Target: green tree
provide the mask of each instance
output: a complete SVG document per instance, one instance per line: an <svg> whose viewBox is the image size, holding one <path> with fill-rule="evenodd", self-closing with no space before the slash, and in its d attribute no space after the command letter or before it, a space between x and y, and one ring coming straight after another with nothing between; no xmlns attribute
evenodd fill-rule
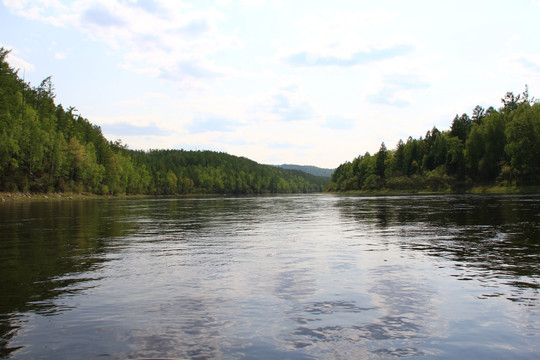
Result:
<svg viewBox="0 0 540 360"><path fill-rule="evenodd" d="M441 164L441 151L445 151L444 144L441 140L442 136L440 131L434 126L432 130L427 132L424 141L424 154L422 161L422 169L428 170L432 170Z"/></svg>
<svg viewBox="0 0 540 360"><path fill-rule="evenodd" d="M448 174L456 176L458 180L463 180L465 175L465 167L464 148L463 141L457 137L450 137L447 141L447 147L446 168Z"/></svg>
<svg viewBox="0 0 540 360"><path fill-rule="evenodd" d="M535 104L531 107L528 103L524 103L518 106L506 128L506 134L507 142L505 150L510 160L510 163L516 171L517 176L516 180L518 184L533 184L538 182L540 169L540 104Z"/></svg>
<svg viewBox="0 0 540 360"><path fill-rule="evenodd" d="M422 157L419 147L419 140L414 139L411 137L409 137L406 144L405 143L404 151L406 175L410 176L414 174L418 174L421 170L420 166Z"/></svg>
<svg viewBox="0 0 540 360"><path fill-rule="evenodd" d="M382 179L384 179L386 167L386 161L388 157L388 151L386 147L384 142L382 142L382 143L377 154L376 154L375 175L379 176Z"/></svg>
<svg viewBox="0 0 540 360"><path fill-rule="evenodd" d="M450 136L459 138L461 141L465 142L472 127L472 121L467 114L463 114L459 118L457 114L452 123L450 132Z"/></svg>
<svg viewBox="0 0 540 360"><path fill-rule="evenodd" d="M397 144L391 164L391 172L392 176L401 176L407 173L407 170L405 162L405 146L404 142L400 139Z"/></svg>
<svg viewBox="0 0 540 360"><path fill-rule="evenodd" d="M477 105L473 110L472 116L471 121L472 119L473 124L481 124L481 123L483 119L486 115L486 112L484 108L479 105Z"/></svg>

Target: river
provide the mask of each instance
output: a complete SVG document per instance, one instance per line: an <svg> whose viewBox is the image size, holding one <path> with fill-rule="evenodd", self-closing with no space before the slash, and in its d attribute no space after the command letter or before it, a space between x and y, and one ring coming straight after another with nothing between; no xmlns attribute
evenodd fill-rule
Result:
<svg viewBox="0 0 540 360"><path fill-rule="evenodd" d="M114 199L35 202L0 204L0 357L19 359L126 359L149 358L206 359L376 359L401 358L450 359L540 359L540 195L463 195L372 197L318 194L308 195L173 198L169 199Z"/></svg>

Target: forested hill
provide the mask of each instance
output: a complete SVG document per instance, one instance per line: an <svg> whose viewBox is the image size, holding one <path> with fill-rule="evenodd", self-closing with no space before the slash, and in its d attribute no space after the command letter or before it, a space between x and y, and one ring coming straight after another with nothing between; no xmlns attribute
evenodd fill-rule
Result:
<svg viewBox="0 0 540 360"><path fill-rule="evenodd" d="M140 151L131 150L119 143L108 141L103 135L100 128L74 112L74 108L65 109L60 105L55 104L54 88L50 76L37 87L33 87L21 80L16 71L10 67L6 61L8 51L0 47L0 191L7 192L21 191L42 192L85 192L101 194L177 194L200 193L278 193L322 191L328 180L301 172L282 169L267 165L262 165L245 158L209 151L162 150Z"/></svg>
<svg viewBox="0 0 540 360"><path fill-rule="evenodd" d="M394 150L388 150L383 142L378 152L372 155L367 153L339 166L333 174L330 183L327 187L327 191L372 190L463 190L476 186L540 186L540 102L530 99L527 88L525 92L517 96L510 92L502 99L502 106L498 109L491 107L486 110L479 106L475 107L471 116L465 114L455 117L449 130L441 131L435 127L426 133L425 137L416 139L409 137L406 142L400 140Z"/></svg>
<svg viewBox="0 0 540 360"><path fill-rule="evenodd" d="M281 164L283 165L278 165L278 167L285 169L302 171L313 175L323 177L330 178L332 173L333 173L334 169L318 168L320 167L305 165Z"/></svg>

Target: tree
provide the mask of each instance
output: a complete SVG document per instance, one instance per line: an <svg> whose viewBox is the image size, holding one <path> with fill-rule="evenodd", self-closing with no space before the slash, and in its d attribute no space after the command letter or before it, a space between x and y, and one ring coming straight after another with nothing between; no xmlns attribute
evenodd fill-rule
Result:
<svg viewBox="0 0 540 360"><path fill-rule="evenodd" d="M484 157L485 153L484 138L484 127L479 124L480 123L475 123L473 126L465 145L465 152L464 152L466 164L470 174L476 178L480 178L480 160Z"/></svg>
<svg viewBox="0 0 540 360"><path fill-rule="evenodd" d="M472 126L472 121L467 114L462 114L459 118L457 114L453 121L451 127L450 136L456 137L465 142L470 131Z"/></svg>
<svg viewBox="0 0 540 360"><path fill-rule="evenodd" d="M483 108L479 105L478 105L473 109L472 118L472 122L477 124L481 123L486 114L484 108Z"/></svg>
<svg viewBox="0 0 540 360"><path fill-rule="evenodd" d="M506 142L505 129L505 124L502 116L497 112L492 112L485 120L483 124L483 131L484 137L483 141L484 147L484 154L479 163L479 168L483 181L494 181L498 175L502 167L506 161L505 154L505 146Z"/></svg>
<svg viewBox="0 0 540 360"><path fill-rule="evenodd" d="M517 172L518 176L516 180L519 184L534 184L539 178L538 174L540 170L540 139L539 135L540 123L540 112L538 103L531 107L528 103L522 103L512 115L512 119L508 124L506 128L506 135L507 141L505 150L510 159L510 163Z"/></svg>
<svg viewBox="0 0 540 360"><path fill-rule="evenodd" d="M414 139L411 137L409 137L405 145L404 150L405 159L406 175L410 176L419 172L420 170L421 158L419 147L419 140Z"/></svg>
<svg viewBox="0 0 540 360"><path fill-rule="evenodd" d="M504 98L500 99L503 104L503 108L500 110L504 113L507 114L517 109L519 102L521 98L521 95L514 96L513 92L507 92Z"/></svg>
<svg viewBox="0 0 540 360"><path fill-rule="evenodd" d="M446 163L447 173L450 175L455 175L458 180L463 180L465 175L465 169L464 148L463 141L457 137L450 137L447 141L447 152Z"/></svg>
<svg viewBox="0 0 540 360"><path fill-rule="evenodd" d="M527 86L523 94L515 96L510 91L503 99L504 107L498 112L492 105L485 110L479 106L474 107L472 118L465 114L454 118L450 130L441 132L436 128L426 132L425 138L414 139L410 135L405 144L401 139L393 152L381 149L374 157L363 156L356 158L350 163L341 164L332 177L331 188L337 190L349 190L355 187L365 190L374 190L382 188L407 190L461 188L477 184L499 184L536 185L540 183L540 103L529 99Z"/></svg>
<svg viewBox="0 0 540 360"><path fill-rule="evenodd" d="M440 159L442 156L441 152L446 150L443 143L440 141L442 137L440 131L436 127L432 127L434 128L426 133L426 137L423 142L425 146L424 147L425 154L422 160L422 169L430 171L434 169L439 165L444 164L444 158L441 163Z"/></svg>
<svg viewBox="0 0 540 360"><path fill-rule="evenodd" d="M375 174L379 176L380 178L384 178L385 174L386 165L385 163L388 156L387 152L388 152L384 142L382 142L376 157Z"/></svg>

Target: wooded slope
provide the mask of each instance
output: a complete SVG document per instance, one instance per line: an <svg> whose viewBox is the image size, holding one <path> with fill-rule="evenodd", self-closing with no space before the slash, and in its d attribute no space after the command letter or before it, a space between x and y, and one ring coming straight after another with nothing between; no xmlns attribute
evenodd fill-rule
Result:
<svg viewBox="0 0 540 360"><path fill-rule="evenodd" d="M498 109L491 107L486 110L479 106L475 107L471 116L464 114L454 118L450 130L440 131L435 127L426 133L425 137L416 139L409 137L405 143L401 139L393 150L388 150L383 142L378 152L372 155L367 153L340 165L332 175L331 182L327 187L327 191L374 190L454 190L465 189L477 186L538 186L540 182L540 102L530 99L527 88L523 93L516 96L509 91L502 100L503 106Z"/></svg>
<svg viewBox="0 0 540 360"><path fill-rule="evenodd" d="M33 87L21 80L16 71L9 66L5 59L10 52L0 47L0 192L86 192L100 194L177 194L200 193L281 193L322 191L328 180L298 171L292 171L257 163L246 158L210 151L161 150L141 151L130 150L119 142L108 141L103 135L100 128L76 113L73 107L67 109L55 104L54 88L50 77L45 79L38 87Z"/></svg>

